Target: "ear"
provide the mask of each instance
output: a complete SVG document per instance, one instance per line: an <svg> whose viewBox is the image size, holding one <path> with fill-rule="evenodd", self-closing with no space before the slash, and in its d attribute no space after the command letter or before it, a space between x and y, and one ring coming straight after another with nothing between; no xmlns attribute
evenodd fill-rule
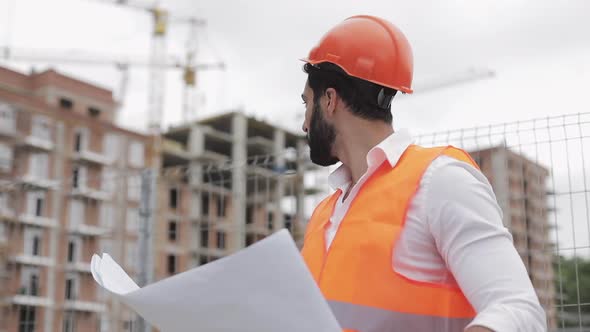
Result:
<svg viewBox="0 0 590 332"><path fill-rule="evenodd" d="M333 116L336 110L337 105L339 96L334 88L327 88L325 92L325 103L326 103L324 108L326 112L326 116L329 117Z"/></svg>

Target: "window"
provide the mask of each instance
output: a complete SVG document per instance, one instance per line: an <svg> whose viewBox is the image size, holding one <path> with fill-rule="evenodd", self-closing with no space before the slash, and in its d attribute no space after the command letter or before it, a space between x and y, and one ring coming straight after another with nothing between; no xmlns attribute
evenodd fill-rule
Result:
<svg viewBox="0 0 590 332"><path fill-rule="evenodd" d="M176 256L174 255L168 255L167 258L167 270L168 274L172 275L176 273Z"/></svg>
<svg viewBox="0 0 590 332"><path fill-rule="evenodd" d="M82 147L82 134L81 132L77 132L75 133L74 142L74 151L76 152L80 152Z"/></svg>
<svg viewBox="0 0 590 332"><path fill-rule="evenodd" d="M35 235L33 236L32 245L32 255L36 256L40 256L41 254L41 247L40 249L41 243L41 238L39 235Z"/></svg>
<svg viewBox="0 0 590 332"><path fill-rule="evenodd" d="M34 306L20 306L19 315L19 332L35 332L35 320L36 310Z"/></svg>
<svg viewBox="0 0 590 332"><path fill-rule="evenodd" d="M201 247L206 248L209 246L209 236L208 225L204 225L201 227L206 227L203 229L201 229L200 234L200 241Z"/></svg>
<svg viewBox="0 0 590 332"><path fill-rule="evenodd" d="M126 265L132 270L136 270L138 267L138 260L139 256L137 243L135 242L128 241L126 245Z"/></svg>
<svg viewBox="0 0 590 332"><path fill-rule="evenodd" d="M117 190L117 184L119 180L120 182L120 176L118 177L115 169L108 167L104 167L102 168L101 177L101 190L102 190L108 193L115 193Z"/></svg>
<svg viewBox="0 0 590 332"><path fill-rule="evenodd" d="M202 256L199 256L199 265L204 265L208 263L208 257L204 255L200 255Z"/></svg>
<svg viewBox="0 0 590 332"><path fill-rule="evenodd" d="M285 222L285 228L290 231L292 231L292 215L287 214L284 218Z"/></svg>
<svg viewBox="0 0 590 332"><path fill-rule="evenodd" d="M39 294L39 268L30 266L23 266L21 273L21 289L19 293L23 295L38 296Z"/></svg>
<svg viewBox="0 0 590 332"><path fill-rule="evenodd" d="M16 113L14 108L9 105L4 103L0 103L0 132L11 134L14 134L16 131Z"/></svg>
<svg viewBox="0 0 590 332"><path fill-rule="evenodd" d="M114 215L114 210L110 203L109 204L104 202L100 204L99 217L101 227L108 229L110 229L113 227Z"/></svg>
<svg viewBox="0 0 590 332"><path fill-rule="evenodd" d="M246 224L252 224L253 222L254 211L254 207L252 205L248 205L246 208Z"/></svg>
<svg viewBox="0 0 590 332"><path fill-rule="evenodd" d="M224 197L220 195L218 195L217 197L216 195L217 201L217 215L220 217L224 217L225 215L225 210Z"/></svg>
<svg viewBox="0 0 590 332"><path fill-rule="evenodd" d="M248 246L256 242L255 241L254 235L250 234L247 234L246 237L246 246Z"/></svg>
<svg viewBox="0 0 590 332"><path fill-rule="evenodd" d="M274 227L274 213L272 211L268 211L267 216L267 228L272 231Z"/></svg>
<svg viewBox="0 0 590 332"><path fill-rule="evenodd" d="M73 149L74 147L74 152L80 152L86 150L88 142L88 129L86 128L79 128L74 131L74 144Z"/></svg>
<svg viewBox="0 0 590 332"><path fill-rule="evenodd" d="M222 232L217 232L217 248L220 249L225 249L225 246L226 234Z"/></svg>
<svg viewBox="0 0 590 332"><path fill-rule="evenodd" d="M13 152L12 148L7 145L0 143L0 171L8 172L12 169L13 157Z"/></svg>
<svg viewBox="0 0 590 332"><path fill-rule="evenodd" d="M74 167L73 169L72 180L72 187L75 188L79 188L79 169L78 167Z"/></svg>
<svg viewBox="0 0 590 332"><path fill-rule="evenodd" d="M1 192L0 190L0 211L3 211L8 209L9 205L9 199L8 192Z"/></svg>
<svg viewBox="0 0 590 332"><path fill-rule="evenodd" d="M169 207L175 209L177 208L178 204L179 197L179 193L177 189L175 188L171 188L169 191Z"/></svg>
<svg viewBox="0 0 590 332"><path fill-rule="evenodd" d="M143 167L144 165L144 152L145 148L143 143L138 141L133 141L130 143L129 150L129 162L130 166L135 167Z"/></svg>
<svg viewBox="0 0 590 332"><path fill-rule="evenodd" d="M27 193L27 213L28 215L40 217L43 216L44 209L45 193L41 191L31 191Z"/></svg>
<svg viewBox="0 0 590 332"><path fill-rule="evenodd" d="M112 254L114 245L112 239L101 239L100 242L100 252L103 253L107 253Z"/></svg>
<svg viewBox="0 0 590 332"><path fill-rule="evenodd" d="M123 323L123 327L124 331L128 331L131 332L136 330L135 324L133 320L128 320Z"/></svg>
<svg viewBox="0 0 590 332"><path fill-rule="evenodd" d="M38 296L39 294L39 278L38 274L34 274L36 273L30 275L30 281L29 290L29 294L32 296Z"/></svg>
<svg viewBox="0 0 590 332"><path fill-rule="evenodd" d="M85 209L84 202L80 200L76 199L72 199L71 201L70 199L69 221L69 226L74 227L84 222L85 216Z"/></svg>
<svg viewBox="0 0 590 332"><path fill-rule="evenodd" d="M63 327L62 332L75 332L75 327L74 325L75 321L75 317L74 312L69 311L65 311L64 314L63 323Z"/></svg>
<svg viewBox="0 0 590 332"><path fill-rule="evenodd" d="M109 133L104 136L103 141L103 150L105 155L109 161L114 161L118 159L120 155L121 147L121 137L118 135Z"/></svg>
<svg viewBox="0 0 590 332"><path fill-rule="evenodd" d="M140 176L136 175L135 176L131 176L127 178L127 193L128 199L133 201L137 201L140 199L141 193L141 181Z"/></svg>
<svg viewBox="0 0 590 332"><path fill-rule="evenodd" d="M74 166L72 170L72 188L77 189L84 188L86 184L86 173L87 171L85 167L81 166Z"/></svg>
<svg viewBox="0 0 590 332"><path fill-rule="evenodd" d="M88 113L90 117L94 118L98 118L100 116L101 112L101 110L97 108L93 107L88 107Z"/></svg>
<svg viewBox="0 0 590 332"><path fill-rule="evenodd" d="M74 240L70 240L68 243L67 254L67 262L71 262L70 263L75 261L75 254L76 244Z"/></svg>
<svg viewBox="0 0 590 332"><path fill-rule="evenodd" d="M31 131L32 136L48 141L51 141L51 123L49 118L41 115L37 115L32 118L32 122Z"/></svg>
<svg viewBox="0 0 590 332"><path fill-rule="evenodd" d="M71 109L73 108L73 104L72 100L68 99L64 97L61 97L59 100L59 106L62 108L67 109Z"/></svg>
<svg viewBox="0 0 590 332"><path fill-rule="evenodd" d="M209 214L209 194L205 193L204 192L201 196L201 205L202 211L201 211L203 216L208 216Z"/></svg>
<svg viewBox="0 0 590 332"><path fill-rule="evenodd" d="M136 208L128 208L127 211L126 229L128 233L137 233L139 229L139 210Z"/></svg>
<svg viewBox="0 0 590 332"><path fill-rule="evenodd" d="M6 224L4 223L0 223L0 242L7 242L7 237L6 232L7 234L6 228Z"/></svg>
<svg viewBox="0 0 590 332"><path fill-rule="evenodd" d="M66 278L65 291L65 299L68 300L73 300L76 298L75 293L75 280L73 276L69 276Z"/></svg>
<svg viewBox="0 0 590 332"><path fill-rule="evenodd" d="M170 221L168 224L168 239L171 241L175 242L177 239L177 223L174 221Z"/></svg>
<svg viewBox="0 0 590 332"><path fill-rule="evenodd" d="M31 153L29 157L29 174L34 177L40 179L44 179L48 178L49 156L47 153Z"/></svg>
<svg viewBox="0 0 590 332"><path fill-rule="evenodd" d="M42 234L43 232L41 228L27 226L24 231L24 253L28 255L41 256L42 246Z"/></svg>
<svg viewBox="0 0 590 332"><path fill-rule="evenodd" d="M43 197L38 197L36 198L35 207L35 216L37 216L41 217L43 214L43 204L44 200Z"/></svg>

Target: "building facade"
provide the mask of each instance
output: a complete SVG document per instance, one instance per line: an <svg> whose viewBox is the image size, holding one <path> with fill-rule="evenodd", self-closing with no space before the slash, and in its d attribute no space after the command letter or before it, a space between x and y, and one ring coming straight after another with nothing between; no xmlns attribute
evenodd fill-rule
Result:
<svg viewBox="0 0 590 332"><path fill-rule="evenodd" d="M470 153L480 166L482 171L491 183L502 211L504 224L511 232L515 246L524 263L537 294L547 316L548 327L552 329L556 328L555 291L553 261L553 247L549 237L551 229L548 217L549 212L547 182L549 171L541 165L528 159L524 156L503 147L496 147Z"/></svg>
<svg viewBox="0 0 590 332"><path fill-rule="evenodd" d="M151 137L119 128L114 123L117 106L110 91L52 71L25 74L0 67L0 246L5 258L0 264L6 282L2 282L4 307L0 314L1 327L6 331L119 331L129 326L134 316L99 290L90 273L90 259L94 252L108 252L132 271L137 255L139 188L136 184L139 172L150 165L153 155Z"/></svg>

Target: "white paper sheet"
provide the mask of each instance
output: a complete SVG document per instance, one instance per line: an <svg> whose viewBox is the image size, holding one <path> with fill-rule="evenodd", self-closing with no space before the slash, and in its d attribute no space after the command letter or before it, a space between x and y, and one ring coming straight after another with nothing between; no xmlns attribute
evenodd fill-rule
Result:
<svg viewBox="0 0 590 332"><path fill-rule="evenodd" d="M341 330L327 303L316 285L290 235L286 230L282 230L230 256L143 287L139 288L115 261L107 254L93 256L91 264L92 275L98 284L113 293L150 323L164 332L190 331L291 332L311 331L318 332L337 332Z"/></svg>

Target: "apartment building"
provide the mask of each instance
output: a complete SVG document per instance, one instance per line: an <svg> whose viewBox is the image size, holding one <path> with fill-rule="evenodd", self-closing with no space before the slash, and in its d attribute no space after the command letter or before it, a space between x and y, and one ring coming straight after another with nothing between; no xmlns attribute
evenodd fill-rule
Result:
<svg viewBox="0 0 590 332"><path fill-rule="evenodd" d="M548 198L548 192L546 184L549 172L545 167L528 159L524 156L503 147L495 147L470 153L491 183L504 214L503 222L512 234L515 246L521 257L526 267L541 303L547 314L548 327L552 329L556 327L555 294L552 246L549 236L551 228L548 218L549 211Z"/></svg>
<svg viewBox="0 0 590 332"><path fill-rule="evenodd" d="M159 279L212 261L243 248L282 228L289 229L298 244L302 243L305 223L312 207L305 208L306 198L322 189L313 181L304 181L317 169L308 160L305 137L290 132L239 112L232 112L171 129L162 136L162 176L158 183L158 213L155 234L155 278Z"/></svg>
<svg viewBox="0 0 590 332"><path fill-rule="evenodd" d="M114 123L117 106L109 90L63 75L52 70L26 74L0 67L0 272L6 278L2 281L4 310L0 310L0 327L7 331L122 331L129 328L134 315L99 290L90 273L90 259L94 252L107 252L120 262L125 262L125 268L133 272L137 254L137 237L139 188L137 182L139 172L152 163L151 137L119 128Z"/></svg>

